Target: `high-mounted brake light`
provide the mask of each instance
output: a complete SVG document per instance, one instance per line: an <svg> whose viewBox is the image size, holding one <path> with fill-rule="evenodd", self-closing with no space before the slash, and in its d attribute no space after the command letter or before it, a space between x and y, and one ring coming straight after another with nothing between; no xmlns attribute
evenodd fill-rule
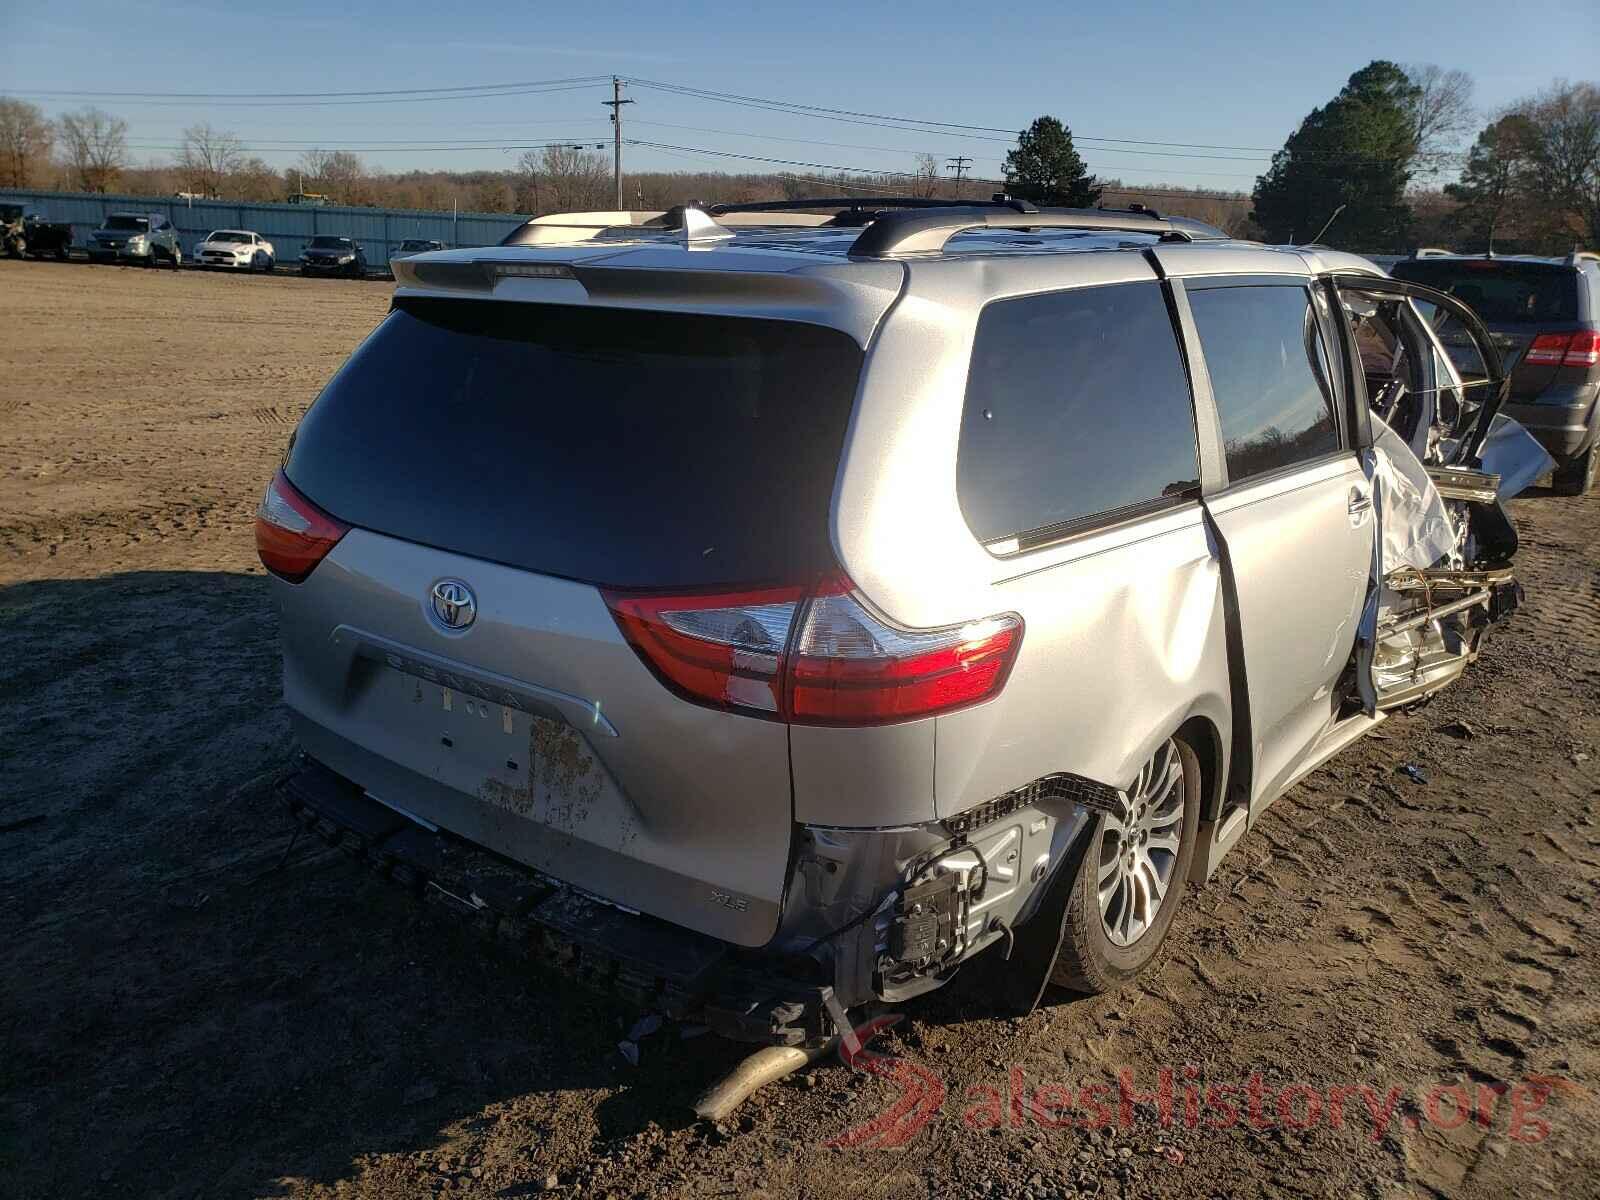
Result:
<svg viewBox="0 0 1600 1200"><path fill-rule="evenodd" d="M291 485L282 470L278 470L268 485L256 515L255 536L259 558L268 570L291 583L302 582L350 528L314 505Z"/></svg>
<svg viewBox="0 0 1600 1200"><path fill-rule="evenodd" d="M605 599L626 639L655 674L674 691L695 703L798 724L855 726L888 724L946 712L990 699L1002 689L1021 645L1022 620L1013 613L933 630L903 630L872 611L848 580L839 575L812 589L784 588L690 596L646 597L607 592Z"/></svg>
<svg viewBox="0 0 1600 1200"><path fill-rule="evenodd" d="M1570 333L1558 332L1537 334L1521 361L1531 365L1560 365L1570 367L1589 367L1600 364L1600 331L1585 330Z"/></svg>

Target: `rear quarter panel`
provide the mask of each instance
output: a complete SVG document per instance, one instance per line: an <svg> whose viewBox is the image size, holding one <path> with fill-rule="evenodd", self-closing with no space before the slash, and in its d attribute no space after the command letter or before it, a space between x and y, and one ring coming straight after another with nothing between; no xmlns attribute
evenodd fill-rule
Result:
<svg viewBox="0 0 1600 1200"><path fill-rule="evenodd" d="M1054 771L1072 772L1119 787L1129 784L1156 746L1192 716L1201 715L1217 727L1221 747L1229 744L1228 674L1219 562L1195 502L1133 524L1093 532L1028 554L997 558L975 539L960 510L955 483L961 416L977 315L990 299L1083 286L1155 279L1152 268L1137 253L1110 252L915 261L906 293L884 321L869 357L834 500L834 542L842 566L872 602L901 624L928 629L1013 611L1026 622L1022 650L999 698L934 720L931 772L906 776L919 786L878 795L874 821L857 814L851 825L884 824L946 817ZM841 781L832 766L804 772L797 738L796 811L802 821L833 814L830 793ZM845 765L846 740L825 729L805 742L806 752ZM931 775L931 793L919 781Z"/></svg>

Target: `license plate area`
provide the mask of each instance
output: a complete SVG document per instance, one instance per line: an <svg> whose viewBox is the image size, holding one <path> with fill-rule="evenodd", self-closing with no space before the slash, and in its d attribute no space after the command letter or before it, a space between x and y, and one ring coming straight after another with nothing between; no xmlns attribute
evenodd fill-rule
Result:
<svg viewBox="0 0 1600 1200"><path fill-rule="evenodd" d="M421 763L457 787L474 792L528 789L538 745L537 726L561 724L508 705L483 698L384 666L378 691L385 696L386 707L405 713L404 724L415 739Z"/></svg>

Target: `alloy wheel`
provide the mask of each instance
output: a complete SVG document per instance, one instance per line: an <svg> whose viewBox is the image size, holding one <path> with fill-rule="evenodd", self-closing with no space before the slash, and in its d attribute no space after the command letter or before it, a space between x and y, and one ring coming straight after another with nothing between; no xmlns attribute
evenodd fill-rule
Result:
<svg viewBox="0 0 1600 1200"><path fill-rule="evenodd" d="M1119 813L1104 815L1097 867L1096 884L1104 932L1114 945L1125 947L1137 942L1151 927L1169 890L1182 882L1174 879L1184 824L1185 781L1183 764L1176 742L1169 738L1141 770L1133 786L1121 795Z"/></svg>

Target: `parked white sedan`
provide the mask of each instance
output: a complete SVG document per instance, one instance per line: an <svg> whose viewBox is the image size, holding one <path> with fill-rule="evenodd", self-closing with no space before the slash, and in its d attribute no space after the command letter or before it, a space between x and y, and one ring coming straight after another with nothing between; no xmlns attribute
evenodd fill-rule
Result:
<svg viewBox="0 0 1600 1200"><path fill-rule="evenodd" d="M247 270L270 271L276 261L273 245L259 234L249 230L215 230L195 246L193 258L196 265L204 267L222 267Z"/></svg>

